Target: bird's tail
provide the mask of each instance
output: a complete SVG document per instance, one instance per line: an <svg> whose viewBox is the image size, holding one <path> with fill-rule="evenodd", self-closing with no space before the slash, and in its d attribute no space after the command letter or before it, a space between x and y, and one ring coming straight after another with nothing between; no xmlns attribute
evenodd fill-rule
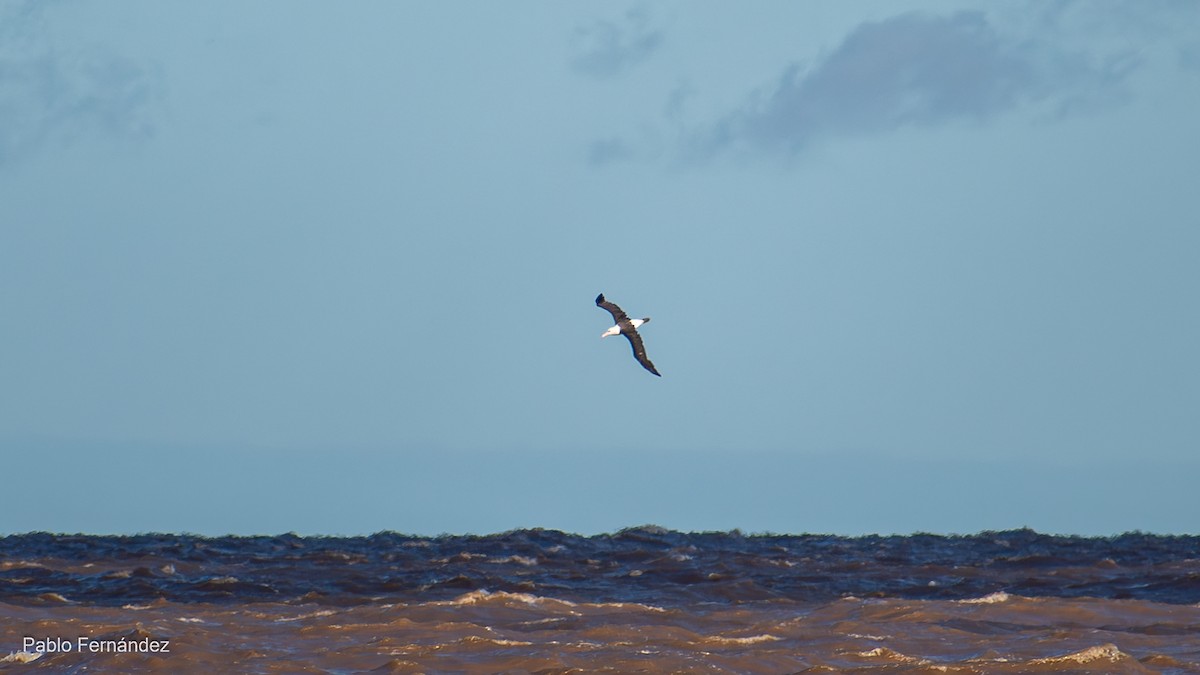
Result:
<svg viewBox="0 0 1200 675"><path fill-rule="evenodd" d="M645 317L642 319L642 323L645 324L650 322L651 320L651 318L649 317Z"/></svg>

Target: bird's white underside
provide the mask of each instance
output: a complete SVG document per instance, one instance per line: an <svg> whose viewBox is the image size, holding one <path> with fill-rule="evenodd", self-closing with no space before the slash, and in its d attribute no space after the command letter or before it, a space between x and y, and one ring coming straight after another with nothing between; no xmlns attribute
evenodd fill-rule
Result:
<svg viewBox="0 0 1200 675"><path fill-rule="evenodd" d="M608 328L601 336L603 338L613 336L620 334L620 325L615 325ZM642 319L629 319L635 330L646 322Z"/></svg>

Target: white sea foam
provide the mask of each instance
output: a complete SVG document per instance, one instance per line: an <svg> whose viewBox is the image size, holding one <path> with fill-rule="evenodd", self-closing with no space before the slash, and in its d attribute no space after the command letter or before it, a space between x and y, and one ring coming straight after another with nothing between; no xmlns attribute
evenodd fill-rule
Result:
<svg viewBox="0 0 1200 675"><path fill-rule="evenodd" d="M767 634L754 635L756 636L737 637L714 636L707 638L706 642L714 642L719 644L734 645L749 645L782 640L778 636Z"/></svg>
<svg viewBox="0 0 1200 675"><path fill-rule="evenodd" d="M28 663L40 658L45 654L42 652L32 652L20 651L18 652L14 652L0 659L0 663Z"/></svg>
<svg viewBox="0 0 1200 675"><path fill-rule="evenodd" d="M530 567L538 565L538 561L534 558L516 555L512 555L505 558L493 558L488 560L487 563L500 564L512 563Z"/></svg>
<svg viewBox="0 0 1200 675"><path fill-rule="evenodd" d="M274 620L277 623L282 623L302 620L312 618L317 618L334 615L337 612L333 610L321 610L290 617L281 617Z"/></svg>
<svg viewBox="0 0 1200 675"><path fill-rule="evenodd" d="M916 664L926 665L930 663L928 660L907 655L885 647L877 647L870 650L856 653L858 656L866 658L884 658L891 661Z"/></svg>
<svg viewBox="0 0 1200 675"><path fill-rule="evenodd" d="M588 606L606 608L615 608L620 609L633 608L644 611L655 612L666 612L666 609L656 606L633 602L608 602L606 603L588 603Z"/></svg>
<svg viewBox="0 0 1200 675"><path fill-rule="evenodd" d="M475 643L484 643L493 644L499 646L532 646L532 642L495 638L476 636L468 636L458 641L465 644Z"/></svg>
<svg viewBox="0 0 1200 675"><path fill-rule="evenodd" d="M467 562L475 559L488 558L487 554L463 551L448 557L436 559L431 562L438 564L445 564L461 562Z"/></svg>
<svg viewBox="0 0 1200 675"><path fill-rule="evenodd" d="M1100 660L1115 662L1130 658L1114 644L1109 643L1087 648L1083 650L1062 656L1036 659L1029 662L1033 664L1050 664L1071 662L1082 664Z"/></svg>
<svg viewBox="0 0 1200 675"><path fill-rule="evenodd" d="M40 563L36 562L17 559L18 560L12 560L0 561L0 571L6 571L10 569L25 568L39 568L46 569L46 566Z"/></svg>
<svg viewBox="0 0 1200 675"><path fill-rule="evenodd" d="M484 590L475 590L448 601L434 601L427 604L434 606L460 606L499 602L518 602L530 605L539 606L549 603L559 604L569 607L575 607L576 603L564 600L543 597L525 593L513 593L502 591L495 592Z"/></svg>
<svg viewBox="0 0 1200 675"><path fill-rule="evenodd" d="M1012 596L1009 593L1002 592L995 592L979 598L966 599L958 601L961 604L994 604L1006 602L1010 600Z"/></svg>
<svg viewBox="0 0 1200 675"><path fill-rule="evenodd" d="M223 585L230 584L234 584L239 583L240 580L235 577L231 576L224 576L222 577L217 577L207 580L206 583Z"/></svg>
<svg viewBox="0 0 1200 675"><path fill-rule="evenodd" d="M567 600L524 593L515 593L503 591L490 591L481 589L469 592L450 600L422 603L429 606L465 606L498 603L520 603L535 607L559 607L569 609L571 614L578 615L584 608L618 609L618 610L631 609L648 612L662 613L668 610L656 606L633 602L578 603Z"/></svg>

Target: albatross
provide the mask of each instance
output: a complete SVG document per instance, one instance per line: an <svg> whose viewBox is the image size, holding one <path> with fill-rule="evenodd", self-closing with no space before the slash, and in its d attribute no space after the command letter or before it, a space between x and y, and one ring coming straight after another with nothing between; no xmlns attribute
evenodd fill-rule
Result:
<svg viewBox="0 0 1200 675"><path fill-rule="evenodd" d="M617 323L605 331L600 337L603 338L620 334L624 335L630 343L636 360L647 370L657 376L661 376L647 356L642 339L636 329L650 321L649 317L638 319L630 319L622 309L614 303L607 301L602 292L595 300L596 305L608 311Z"/></svg>

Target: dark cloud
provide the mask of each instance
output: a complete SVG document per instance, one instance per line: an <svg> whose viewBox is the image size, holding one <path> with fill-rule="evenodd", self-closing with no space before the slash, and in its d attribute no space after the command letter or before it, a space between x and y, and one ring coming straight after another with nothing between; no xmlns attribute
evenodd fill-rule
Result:
<svg viewBox="0 0 1200 675"><path fill-rule="evenodd" d="M604 78L613 76L641 63L651 56L662 44L662 32L651 28L648 14L642 7L629 10L619 21L597 20L588 25L577 28L574 37L574 56L571 64L576 71L593 77Z"/></svg>
<svg viewBox="0 0 1200 675"><path fill-rule="evenodd" d="M68 142L95 132L120 139L143 138L152 134L156 104L161 95L161 78L147 66L103 49L57 50L48 36L47 25L40 6L35 3L16 3L0 11L0 152L0 165L10 163L49 142Z"/></svg>
<svg viewBox="0 0 1200 675"><path fill-rule="evenodd" d="M1129 58L1111 57L1097 63L1083 55L1066 53L1035 41L1013 39L999 33L982 12L963 12L947 16L913 13L860 25L833 51L811 67L789 66L772 89L760 93L695 140L696 149L712 153L736 144L797 152L820 137L869 135L907 126L931 125L957 119L986 119L1030 102L1049 102L1057 115L1112 102L1119 85L1137 63Z"/></svg>

